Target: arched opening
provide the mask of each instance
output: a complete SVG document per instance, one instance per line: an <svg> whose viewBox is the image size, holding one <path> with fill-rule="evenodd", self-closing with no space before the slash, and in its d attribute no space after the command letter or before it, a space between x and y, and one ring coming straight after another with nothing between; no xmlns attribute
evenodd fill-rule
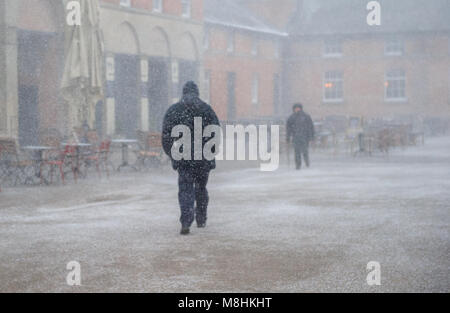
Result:
<svg viewBox="0 0 450 313"><path fill-rule="evenodd" d="M135 138L139 127L140 115L139 104L141 91L140 88L140 57L139 59L140 49L139 42L135 31L132 25L125 22L120 25L115 32L119 39L115 41L121 43L116 47L111 47L115 53L115 125L116 133L129 138Z"/></svg>
<svg viewBox="0 0 450 313"><path fill-rule="evenodd" d="M161 132L163 116L169 103L170 93L169 67L170 63L170 43L167 35L163 29L159 27L157 27L152 30L147 39L152 43L151 48L148 53L150 56L148 60L148 74L149 72L148 87L149 113L149 121L150 131Z"/></svg>
<svg viewBox="0 0 450 313"><path fill-rule="evenodd" d="M155 27L149 34L145 41L145 46L142 50L143 53L153 57L163 57L165 58L170 57L171 53L170 41L168 36L164 29L160 27Z"/></svg>
<svg viewBox="0 0 450 313"><path fill-rule="evenodd" d="M120 54L139 55L141 51L140 43L135 28L130 22L124 22L112 28L104 28L105 47L108 51L116 54Z"/></svg>
<svg viewBox="0 0 450 313"><path fill-rule="evenodd" d="M18 123L19 141L21 145L31 145L39 143L39 134L50 129L56 130L62 134L65 124L66 112L64 107L59 104L59 92L60 79L63 68L64 53L63 44L63 28L61 17L64 11L61 4L56 4L49 0L20 0L17 19L18 57Z"/></svg>
<svg viewBox="0 0 450 313"><path fill-rule="evenodd" d="M177 41L177 46L178 48L176 52L178 53L176 57L191 61L197 61L199 59L199 55L198 51L197 44L194 37L191 33L187 32L181 35L180 40Z"/></svg>

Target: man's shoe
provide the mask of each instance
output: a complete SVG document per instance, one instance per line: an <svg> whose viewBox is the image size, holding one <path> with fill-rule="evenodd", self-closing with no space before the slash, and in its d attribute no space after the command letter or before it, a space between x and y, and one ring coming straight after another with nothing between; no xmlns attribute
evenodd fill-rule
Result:
<svg viewBox="0 0 450 313"><path fill-rule="evenodd" d="M190 228L188 227L182 227L181 231L180 232L181 235L188 235L190 232Z"/></svg>
<svg viewBox="0 0 450 313"><path fill-rule="evenodd" d="M197 227L200 228L205 228L206 226L206 222L200 223L197 222Z"/></svg>

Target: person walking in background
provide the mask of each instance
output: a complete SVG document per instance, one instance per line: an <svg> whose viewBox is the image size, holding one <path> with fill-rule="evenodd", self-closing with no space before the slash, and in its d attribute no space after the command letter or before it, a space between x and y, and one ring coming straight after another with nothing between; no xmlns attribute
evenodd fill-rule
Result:
<svg viewBox="0 0 450 313"><path fill-rule="evenodd" d="M206 160L204 154L200 160L194 160L194 119L200 117L202 120L202 134L206 127L212 125L220 126L218 118L213 109L199 98L199 91L198 87L194 82L190 81L185 84L181 101L171 106L166 113L163 123L162 142L163 148L165 152L172 160L172 166L174 170L178 171L179 177L178 183L179 187L179 192L178 196L181 213L180 221L182 225L181 234L186 235L190 233L190 228L195 218L199 228L205 228L207 219L207 211L209 200L208 192L206 187L208 182L210 171L216 168L215 159L211 160ZM180 125L185 125L190 129L191 137L191 156L190 160L183 159L178 161L173 158L171 152L174 142L180 138L172 138L172 129ZM207 138L203 138L202 148L204 146ZM196 206L194 210L194 203Z"/></svg>
<svg viewBox="0 0 450 313"><path fill-rule="evenodd" d="M298 103L293 105L293 114L289 118L287 122L286 132L287 134L287 144L290 145L291 137L295 148L295 155L296 169L300 171L302 164L302 155L307 167L311 166L310 165L309 152L309 146L310 142L314 139L314 125L310 115L306 114L303 109L303 105L300 103Z"/></svg>

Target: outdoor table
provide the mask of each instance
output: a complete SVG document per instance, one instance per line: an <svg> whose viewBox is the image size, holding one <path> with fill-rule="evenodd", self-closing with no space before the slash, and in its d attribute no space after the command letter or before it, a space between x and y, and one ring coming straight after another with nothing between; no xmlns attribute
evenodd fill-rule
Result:
<svg viewBox="0 0 450 313"><path fill-rule="evenodd" d="M138 143L138 141L134 139L116 139L111 141L112 143L119 144L121 145L122 153L122 161L121 165L117 168L117 172L118 171L122 170L120 169L126 167L131 167L135 170L137 170L138 169L134 166L129 164L128 157L128 150L129 145Z"/></svg>
<svg viewBox="0 0 450 313"><path fill-rule="evenodd" d="M62 143L60 144L64 147L70 146L75 148L75 161L76 165L74 171L79 174L82 174L80 168L79 164L80 156L80 152L81 148L85 148L90 147L93 145L86 143Z"/></svg>
<svg viewBox="0 0 450 313"><path fill-rule="evenodd" d="M48 151L53 149L52 147L46 146L26 146L22 147L23 150L27 150L34 153L34 157L33 161L35 162L35 175L47 184L48 184L48 182L43 176L42 178L41 168L43 161L43 155L44 151Z"/></svg>

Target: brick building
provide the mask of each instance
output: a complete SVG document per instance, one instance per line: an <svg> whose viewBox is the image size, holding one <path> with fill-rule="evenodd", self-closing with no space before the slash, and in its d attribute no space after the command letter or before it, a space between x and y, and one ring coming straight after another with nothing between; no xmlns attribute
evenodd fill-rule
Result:
<svg viewBox="0 0 450 313"><path fill-rule="evenodd" d="M13 1L0 1L0 136L8 136L19 138L22 144L32 144L37 143L39 130L43 128L63 128L66 121L66 113L64 107L60 107L58 86L60 82L63 62L64 46L63 26L64 18L64 9L61 1L27 1L21 0Z"/></svg>
<svg viewBox="0 0 450 313"><path fill-rule="evenodd" d="M106 53L106 60L107 96L104 119L108 134L120 134L134 138L136 129L145 130L160 130L163 116L168 106L179 98L182 85L188 80L200 80L202 72L202 57L201 44L203 36L203 0L133 0L129 1L119 0L104 0L102 4L101 21L105 39Z"/></svg>
<svg viewBox="0 0 450 313"><path fill-rule="evenodd" d="M216 110L220 119L233 121L238 119L261 118L276 115L281 109L281 93L282 61L281 49L287 34L264 22L251 11L236 1L228 0L205 0L205 35L203 45L204 49L205 85L210 92L207 98Z"/></svg>
<svg viewBox="0 0 450 313"><path fill-rule="evenodd" d="M409 0L381 1L381 26L371 26L367 24L367 0L334 1L313 1L301 1L300 10L294 17L289 26L290 39L285 50L285 78L284 93L287 104L297 101L303 101L308 109L316 118L334 115L376 117L399 117L408 115L427 116L450 116L450 2L445 0L427 1Z"/></svg>
<svg viewBox="0 0 450 313"><path fill-rule="evenodd" d="M333 115L379 117L391 117L403 115L436 116L450 116L450 2L446 0L411 0L381 1L382 26L367 26L367 0L174 0L102 0L100 20L105 42L106 98L96 106L95 128L104 134L134 137L136 130L159 130L163 114L168 106L179 98L181 87L186 80L198 80L203 96L211 103L223 121L287 116L293 102L302 101L315 118ZM68 112L61 98L59 87L64 60L64 34L65 8L60 0L0 0L0 136L18 137L23 144L36 143L40 131L51 128L66 134L70 131Z"/></svg>
<svg viewBox="0 0 450 313"><path fill-rule="evenodd" d="M136 130L159 130L163 113L179 96L182 84L189 79L202 80L202 55L201 44L203 37L203 0L101 0L100 20L105 43L106 85L106 99L96 106L96 120L93 126L104 134L136 137ZM1 0L0 5L0 108L0 136L17 137L22 144L37 143L40 132L52 128L66 135L70 132L68 113L60 92L60 84L64 61L64 24L66 12L62 1L44 0Z"/></svg>

